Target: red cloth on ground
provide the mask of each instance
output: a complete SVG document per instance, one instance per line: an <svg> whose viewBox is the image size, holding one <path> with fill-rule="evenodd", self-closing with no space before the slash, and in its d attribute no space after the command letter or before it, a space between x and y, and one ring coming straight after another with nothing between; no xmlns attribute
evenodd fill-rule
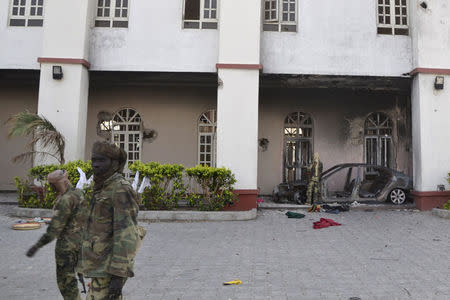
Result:
<svg viewBox="0 0 450 300"><path fill-rule="evenodd" d="M331 226L339 226L342 224L335 222L335 221L331 219L321 218L320 221L317 221L313 223L313 228L316 229L325 228Z"/></svg>

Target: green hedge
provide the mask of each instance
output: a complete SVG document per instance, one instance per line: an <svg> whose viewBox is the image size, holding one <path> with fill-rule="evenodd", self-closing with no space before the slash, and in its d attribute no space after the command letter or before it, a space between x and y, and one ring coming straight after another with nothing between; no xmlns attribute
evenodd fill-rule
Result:
<svg viewBox="0 0 450 300"><path fill-rule="evenodd" d="M186 169L182 165L176 164L161 164L154 162L144 163L137 161L129 166L130 170L134 172L139 171L140 181L145 177L149 178L151 186L144 189L143 193L141 194L142 204L146 209L153 210L160 210L158 209L170 210L178 207L180 201L185 200L188 206L195 209L202 210L222 210L225 206L233 204L236 200L233 190L233 185L236 181L234 176L231 171L225 168L219 168L204 166L198 166Z"/></svg>
<svg viewBox="0 0 450 300"><path fill-rule="evenodd" d="M52 172L59 169L63 169L67 171L70 182L75 187L79 179L79 175L77 167L80 167L86 174L88 179L93 173L91 163L90 161L84 162L79 160L60 165L55 164L51 165L37 166L30 169L29 174L33 180L23 179L19 177L14 178L18 194L18 203L20 207L39 208L51 208L54 206L54 202L56 198L56 193L50 186L47 181L47 175ZM33 185L34 180L40 181L40 185Z"/></svg>
<svg viewBox="0 0 450 300"><path fill-rule="evenodd" d="M183 165L177 164L161 164L157 162L142 163L138 161L130 164L129 169L133 172L139 171L140 182L145 176L149 179L151 186L145 188L140 197L142 208L149 210L171 210L179 207L180 201L185 201L189 207L199 210L221 210L237 201L236 197L233 193L233 186L236 181L230 169L201 166L185 169ZM40 186L35 186L32 182L16 177L15 181L17 189L19 206L37 208L52 208L57 194L50 187L47 181L47 175L56 169L65 169L68 173L71 184L75 186L79 179L78 167L82 168L88 179L92 174L92 167L90 161L85 162L78 160L61 165L34 166L29 172L30 177L40 182ZM85 193L90 193L92 189L86 189Z"/></svg>

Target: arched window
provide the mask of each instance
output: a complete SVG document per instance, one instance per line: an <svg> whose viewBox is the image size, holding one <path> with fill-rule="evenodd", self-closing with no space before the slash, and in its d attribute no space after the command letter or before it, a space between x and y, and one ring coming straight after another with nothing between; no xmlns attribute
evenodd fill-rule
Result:
<svg viewBox="0 0 450 300"><path fill-rule="evenodd" d="M102 130L111 130L111 138L112 142L127 152L127 162L125 166L124 172L127 176L129 173L128 164L141 159L142 131L142 127L141 125L142 121L138 112L131 108L126 108L115 113L112 120L102 122L100 126Z"/></svg>
<svg viewBox="0 0 450 300"><path fill-rule="evenodd" d="M294 112L285 117L284 124L284 142L283 177L283 182L291 183L292 182L299 181L305 178L306 174L306 168L312 160L313 142L313 122L311 117L309 114L301 112Z"/></svg>
<svg viewBox="0 0 450 300"><path fill-rule="evenodd" d="M215 109L213 109L206 112L202 113L198 121L198 165L216 166L216 132L217 126L216 122L217 118L217 113Z"/></svg>
<svg viewBox="0 0 450 300"><path fill-rule="evenodd" d="M392 133L393 127L391 119L385 113L379 112L373 112L367 118L364 125L365 143L365 163L380 165L388 167L392 167L393 146L392 143Z"/></svg>

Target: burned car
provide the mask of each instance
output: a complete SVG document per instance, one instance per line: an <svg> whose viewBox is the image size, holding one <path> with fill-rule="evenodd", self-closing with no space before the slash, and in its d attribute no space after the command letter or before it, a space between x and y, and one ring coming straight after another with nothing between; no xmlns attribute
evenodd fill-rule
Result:
<svg viewBox="0 0 450 300"><path fill-rule="evenodd" d="M322 173L320 181L320 194L321 202L342 202L365 201L371 200L376 201L390 201L395 204L403 204L407 199L409 192L412 188L412 180L408 175L383 166L360 163L348 163L336 165ZM305 203L306 199L307 180L303 180L290 183L282 183L275 188L273 192L273 201L280 202L282 198L295 202L299 204Z"/></svg>
<svg viewBox="0 0 450 300"><path fill-rule="evenodd" d="M360 201L374 200L379 201L390 201L395 204L403 204L406 200L410 190L412 189L412 180L408 175L383 166L359 163L350 163L346 164L339 164L323 172L320 181L320 186L321 198L323 202Z"/></svg>

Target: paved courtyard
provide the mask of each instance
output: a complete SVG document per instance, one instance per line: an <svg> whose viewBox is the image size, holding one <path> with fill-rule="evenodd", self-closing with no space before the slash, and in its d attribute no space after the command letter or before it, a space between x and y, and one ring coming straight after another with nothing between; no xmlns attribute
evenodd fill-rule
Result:
<svg viewBox="0 0 450 300"><path fill-rule="evenodd" d="M428 212L419 212L411 210L372 210L368 209L341 213L337 215L322 213L307 213L304 219L288 219L284 214L286 210L259 210L257 219L252 221L147 223L141 224L149 231L137 257L135 269L136 277L129 280L124 289L125 299L348 299L355 297L362 299L450 299L450 220L433 216ZM18 219L10 216L13 206L2 204L0 208L0 279L0 299L60 299L55 280L55 266L53 256L54 243L43 248L31 259L25 256L26 249L33 244L45 230L45 225L41 229L29 231L13 231L9 226ZM321 217L328 217L343 225L314 230L311 225ZM244 284L236 286L223 286L222 282L240 278Z"/></svg>

